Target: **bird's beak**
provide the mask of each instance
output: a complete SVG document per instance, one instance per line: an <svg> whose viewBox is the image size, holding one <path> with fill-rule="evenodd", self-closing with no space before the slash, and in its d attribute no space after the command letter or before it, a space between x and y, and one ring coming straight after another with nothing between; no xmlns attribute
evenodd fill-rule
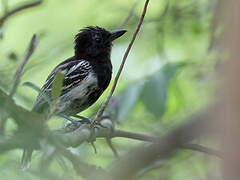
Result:
<svg viewBox="0 0 240 180"><path fill-rule="evenodd" d="M115 30L117 31L112 31L111 33L110 40L113 41L118 38L122 36L122 35L128 31L125 30Z"/></svg>

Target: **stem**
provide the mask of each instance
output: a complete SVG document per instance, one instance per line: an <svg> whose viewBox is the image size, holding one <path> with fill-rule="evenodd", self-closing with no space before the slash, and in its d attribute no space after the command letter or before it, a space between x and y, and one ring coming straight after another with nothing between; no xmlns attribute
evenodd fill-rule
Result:
<svg viewBox="0 0 240 180"><path fill-rule="evenodd" d="M148 7L149 0L146 0L141 17L138 24L136 29L128 46L123 57L122 61L116 76L114 80L114 82L112 88L110 92L107 96L105 100L95 116L92 125L91 123L91 127L95 127L94 126L102 115L112 96L114 92L118 82L120 76L127 58L135 40L138 33L142 24L147 10L147 5Z"/></svg>

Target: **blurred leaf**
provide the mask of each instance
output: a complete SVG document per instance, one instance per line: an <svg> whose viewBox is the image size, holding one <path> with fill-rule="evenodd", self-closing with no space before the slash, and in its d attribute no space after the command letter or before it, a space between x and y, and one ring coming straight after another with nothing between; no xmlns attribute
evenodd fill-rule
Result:
<svg viewBox="0 0 240 180"><path fill-rule="evenodd" d="M60 96L61 95L61 91L63 83L64 78L64 74L60 72L57 72L54 78L54 80L52 86L52 96L53 100L57 100Z"/></svg>
<svg viewBox="0 0 240 180"><path fill-rule="evenodd" d="M11 51L9 52L8 52L7 56L10 60L15 61L19 60L18 59L18 57L16 53L17 52Z"/></svg>
<svg viewBox="0 0 240 180"><path fill-rule="evenodd" d="M142 82L138 82L133 84L129 87L124 90L125 91L120 92L117 96L117 98L119 98L119 105L118 118L116 118L120 120L126 118L128 115L133 106L135 105L137 100L138 100L140 92L141 92L143 85L143 83Z"/></svg>
<svg viewBox="0 0 240 180"><path fill-rule="evenodd" d="M178 68L178 64L167 64L156 74L155 74L148 79L144 85L142 93L142 100L146 108L156 117L160 117L164 114L165 110L166 103L167 97L167 93L168 83L169 81L175 73Z"/></svg>
<svg viewBox="0 0 240 180"><path fill-rule="evenodd" d="M137 173L137 177L139 178L143 176L144 174L148 173L153 170L155 170L162 167L166 162L167 159L159 159L153 162L153 163L148 166L147 166Z"/></svg>
<svg viewBox="0 0 240 180"><path fill-rule="evenodd" d="M40 169L43 170L47 170L52 160L56 150L56 148L52 145L47 142L46 139L42 139L41 141L40 139L40 146L43 153L41 158L40 165Z"/></svg>
<svg viewBox="0 0 240 180"><path fill-rule="evenodd" d="M41 93L41 89L36 85L33 83L29 82L25 82L24 81L23 86L25 86L29 87L33 89L39 93Z"/></svg>
<svg viewBox="0 0 240 180"><path fill-rule="evenodd" d="M24 82L23 85L24 86L30 87L31 88L38 92L40 95L41 93L41 95L44 99L46 101L50 104L50 99L47 95L46 93L42 92L40 88L33 83L29 82Z"/></svg>

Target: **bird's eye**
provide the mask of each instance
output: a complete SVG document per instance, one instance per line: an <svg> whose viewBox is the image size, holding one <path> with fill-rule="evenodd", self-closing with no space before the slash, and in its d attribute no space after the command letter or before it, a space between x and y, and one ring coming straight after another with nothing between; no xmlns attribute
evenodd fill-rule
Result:
<svg viewBox="0 0 240 180"><path fill-rule="evenodd" d="M94 40L98 43L102 42L101 41L101 38L98 37Z"/></svg>

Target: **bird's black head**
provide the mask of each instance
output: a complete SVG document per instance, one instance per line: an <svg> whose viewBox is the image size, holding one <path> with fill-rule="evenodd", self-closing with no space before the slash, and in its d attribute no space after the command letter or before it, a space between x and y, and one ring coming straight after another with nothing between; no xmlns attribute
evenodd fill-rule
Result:
<svg viewBox="0 0 240 180"><path fill-rule="evenodd" d="M78 58L82 58L86 59L93 58L98 56L102 57L103 56L109 58L110 56L111 49L112 45L112 41L123 35L126 31L127 30L119 30L111 32L108 31L103 28L90 26L83 29L75 36L75 56Z"/></svg>

